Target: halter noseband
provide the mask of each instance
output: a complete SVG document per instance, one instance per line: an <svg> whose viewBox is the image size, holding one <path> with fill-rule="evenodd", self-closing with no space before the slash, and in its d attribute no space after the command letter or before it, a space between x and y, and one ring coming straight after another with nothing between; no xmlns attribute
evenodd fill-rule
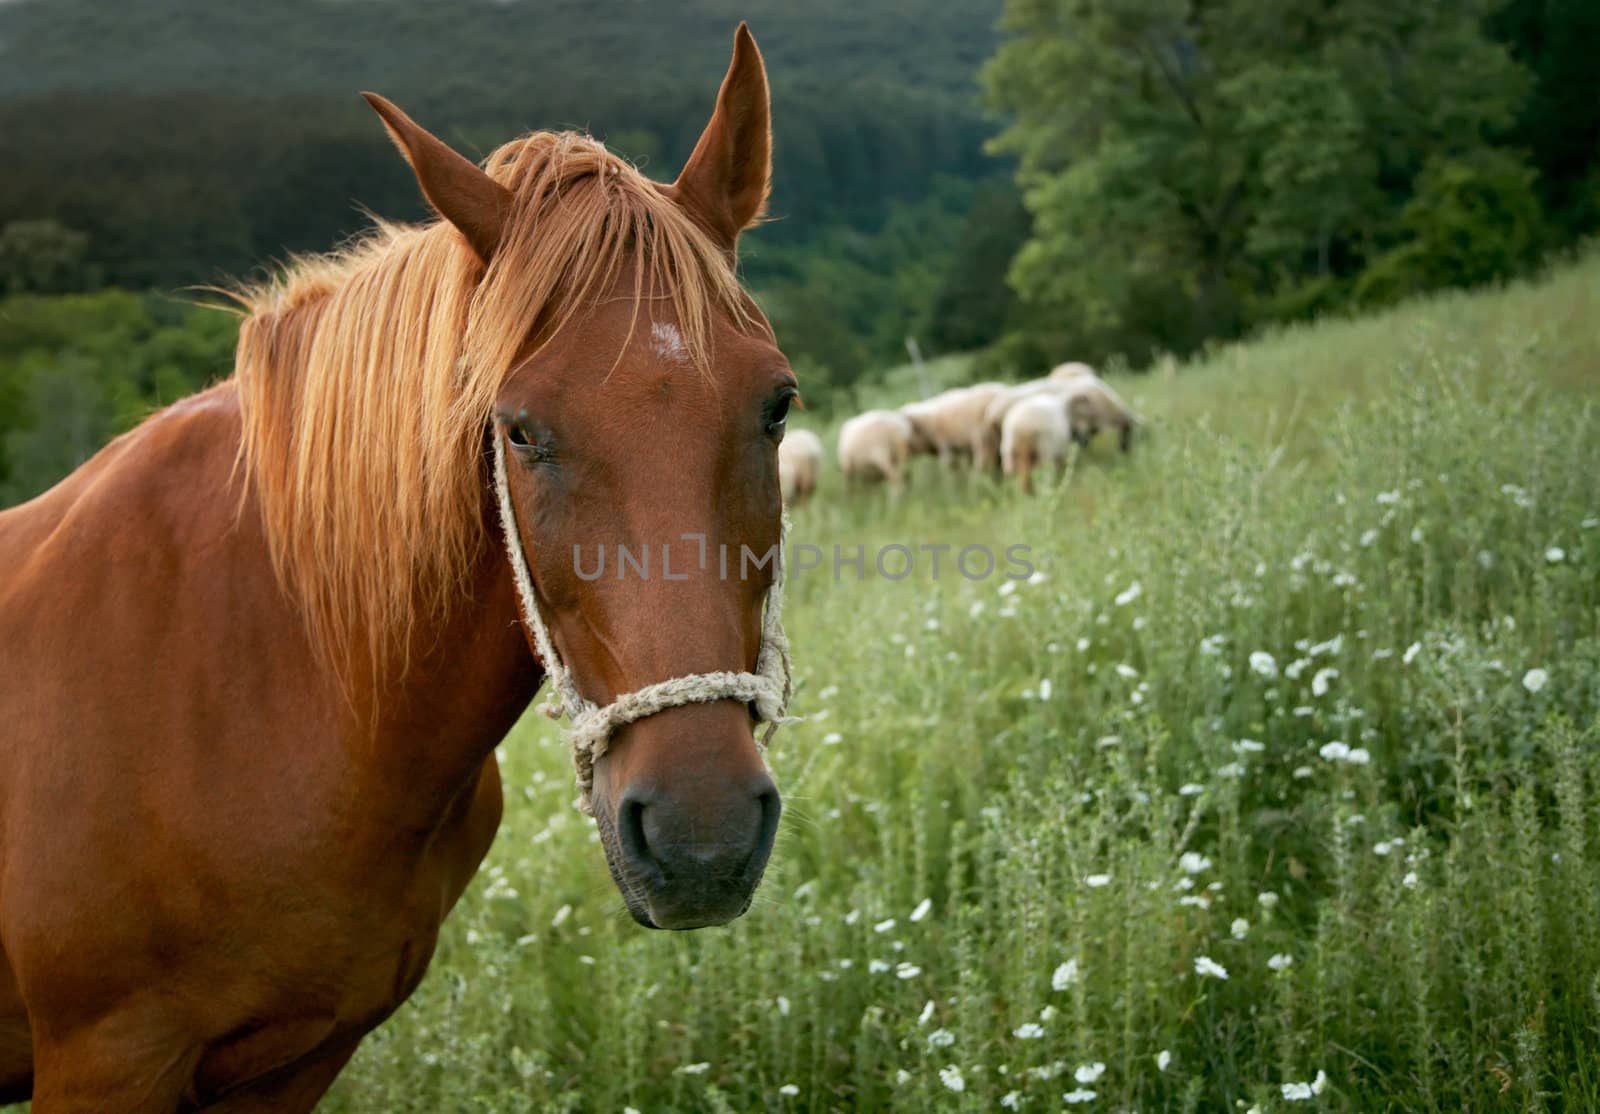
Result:
<svg viewBox="0 0 1600 1114"><path fill-rule="evenodd" d="M785 713L793 689L788 642L781 620L784 577L783 549L789 525L785 516L774 566L774 577L765 599L760 648L755 673L722 671L686 675L659 682L617 697L611 704L597 705L580 694L572 673L557 652L539 607L518 530L508 484L502 433L494 431L496 492L501 526L518 591L522 616L555 692L543 709L553 720L569 715L572 724L562 732L572 748L579 795L576 806L592 817L593 765L605 752L616 729L673 707L735 698L751 705L766 727L758 739L764 748L781 724L795 721Z"/></svg>

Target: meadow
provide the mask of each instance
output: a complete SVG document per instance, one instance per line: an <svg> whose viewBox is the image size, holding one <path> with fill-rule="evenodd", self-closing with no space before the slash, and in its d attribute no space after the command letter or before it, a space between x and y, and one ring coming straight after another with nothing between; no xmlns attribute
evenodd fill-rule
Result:
<svg viewBox="0 0 1600 1114"><path fill-rule="evenodd" d="M792 541L867 550L869 567L796 576L787 607L804 722L781 731L769 756L787 805L778 845L754 909L729 927L686 934L644 932L624 915L590 821L573 810L570 762L551 725L532 712L502 746L507 817L485 868L447 924L431 971L412 1001L368 1040L323 1107L343 1112L990 1110L1219 1111L1578 1111L1600 1109L1600 337L1600 257L1494 291L1444 294L1373 316L1286 328L1156 375L1112 377L1148 422L1128 458L1097 444L1037 497L923 468L906 496L846 499L836 474L794 519ZM869 555L888 544L1030 545L1034 578L970 580L945 568L894 580L875 574ZM885 377L884 400L912 397L910 371ZM960 359L930 369L943 382L969 372Z"/></svg>

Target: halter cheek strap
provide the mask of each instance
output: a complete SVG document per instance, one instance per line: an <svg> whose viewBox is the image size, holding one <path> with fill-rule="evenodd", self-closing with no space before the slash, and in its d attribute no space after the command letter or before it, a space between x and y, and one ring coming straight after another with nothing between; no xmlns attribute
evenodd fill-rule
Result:
<svg viewBox="0 0 1600 1114"><path fill-rule="evenodd" d="M774 578L766 596L756 673L718 672L691 674L662 681L623 695L603 706L592 703L579 692L573 675L558 654L539 606L517 526L508 483L503 435L495 431L495 487L502 531L518 591L522 616L555 693L542 710L553 719L569 716L572 724L562 733L572 747L579 795L577 807L592 816L593 763L604 754L615 731L638 720L677 706L734 699L750 704L766 727L758 739L763 747L769 744L779 725L796 721L785 713L793 689L788 641L781 620L784 578L783 549L789 525L785 516L774 566Z"/></svg>

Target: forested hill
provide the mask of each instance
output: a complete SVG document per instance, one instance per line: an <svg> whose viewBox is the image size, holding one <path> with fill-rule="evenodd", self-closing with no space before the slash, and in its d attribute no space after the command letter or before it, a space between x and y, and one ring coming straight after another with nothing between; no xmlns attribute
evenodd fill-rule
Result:
<svg viewBox="0 0 1600 1114"><path fill-rule="evenodd" d="M397 82L392 91L430 101L460 99L477 107L501 107L508 94L533 94L540 105L524 111L587 117L594 97L674 89L721 69L737 22L750 21L777 81L830 86L865 79L924 92L943 91L971 100L975 70L993 49L1000 3L963 0L674 0L666 4L629 0L280 0L269 4L217 3L212 0L146 0L116 5L99 0L10 0L0 5L0 97L76 91L288 93L346 93L360 83Z"/></svg>
<svg viewBox="0 0 1600 1114"><path fill-rule="evenodd" d="M970 178L995 171L981 144L991 129L976 106L976 71L995 44L1001 0L814 0L685 0L665 6L633 0L453 0L283 0L269 4L216 3L211 0L6 0L0 6L0 222L47 220L89 238L83 261L103 282L171 286L237 273L290 250L321 249L362 224L352 202L401 218L419 214L414 185L355 92L382 90L460 148L479 153L531 126L589 129L660 176L670 176L705 123L739 19L748 19L766 54L774 85L777 178L768 244L802 242L829 226L877 227L897 202L924 196L939 176Z"/></svg>

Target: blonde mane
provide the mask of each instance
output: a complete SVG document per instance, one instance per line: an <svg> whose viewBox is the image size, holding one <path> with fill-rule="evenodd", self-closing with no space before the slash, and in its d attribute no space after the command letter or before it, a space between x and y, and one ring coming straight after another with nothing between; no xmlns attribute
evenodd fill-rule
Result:
<svg viewBox="0 0 1600 1114"><path fill-rule="evenodd" d="M545 344L631 269L637 315L644 298L669 297L691 356L705 367L714 315L721 311L745 328L750 314L726 253L636 169L585 135L540 132L512 141L492 153L484 167L514 198L499 247L485 268L454 229L440 221L421 226L379 225L368 237L333 254L295 260L278 279L238 294L247 314L241 328L235 372L243 418L242 467L259 504L275 571L301 605L313 645L347 683L365 662L377 683L398 679L409 657L463 592L485 539L484 433L497 395L531 336Z"/></svg>

